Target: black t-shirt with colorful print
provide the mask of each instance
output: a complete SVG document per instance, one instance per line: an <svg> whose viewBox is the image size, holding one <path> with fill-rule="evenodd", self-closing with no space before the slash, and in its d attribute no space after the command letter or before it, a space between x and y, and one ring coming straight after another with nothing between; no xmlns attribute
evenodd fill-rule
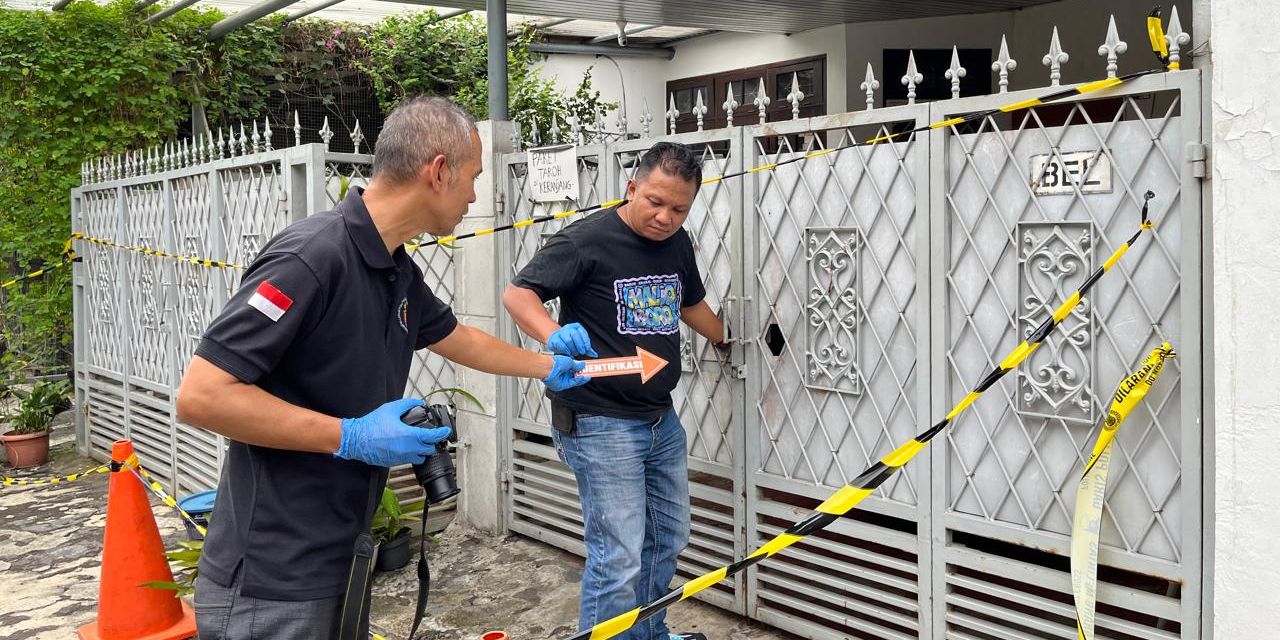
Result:
<svg viewBox="0 0 1280 640"><path fill-rule="evenodd" d="M549 239L513 280L514 285L532 290L544 301L560 298L559 324L580 323L586 330L600 358L635 356L639 347L667 361L667 365L646 383L637 374L595 378L588 384L550 396L582 413L622 417L658 417L671 407L670 393L680 378L680 310L699 303L705 294L690 238L683 228L664 241L652 241L634 233L611 207L573 223Z"/></svg>

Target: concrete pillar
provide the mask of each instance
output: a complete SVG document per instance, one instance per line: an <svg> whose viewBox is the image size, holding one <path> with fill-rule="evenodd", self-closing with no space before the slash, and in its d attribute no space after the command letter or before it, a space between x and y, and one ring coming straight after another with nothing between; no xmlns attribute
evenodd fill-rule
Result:
<svg viewBox="0 0 1280 640"><path fill-rule="evenodd" d="M507 28L507 0L486 0L486 20L488 31L488 51L487 58L488 80L488 110L490 121L504 121L508 119L509 98L508 93Z"/></svg>
<svg viewBox="0 0 1280 640"><path fill-rule="evenodd" d="M459 437L465 444L459 456L459 481L462 492L459 498L458 517L477 528L497 533L503 528L501 514L500 453L502 449L497 422L498 379L494 376L459 367L457 378L459 386L473 393L484 405L484 412L466 402L459 402ZM501 291L497 285L498 247L504 236L494 235L462 241L454 254L455 268L455 293L453 309L461 322L496 335L499 320ZM504 222L498 218L498 193L503 183L500 169L495 167L498 154L512 151L513 122L484 121L477 124L484 151L483 172L476 183L477 202L473 204L458 231L462 233L495 226Z"/></svg>
<svg viewBox="0 0 1280 640"><path fill-rule="evenodd" d="M1268 78L1280 68L1280 50L1273 46L1275 25L1280 24L1280 4L1240 0L1212 0L1209 6L1212 48L1211 115L1212 315L1212 369L1205 374L1214 380L1205 401L1215 450L1207 477L1211 508L1208 582L1212 584L1211 619L1206 620L1217 640L1272 637L1273 614L1280 609L1280 587L1276 580L1280 549L1275 537L1280 530L1280 483L1275 482L1275 469L1280 457L1280 387L1280 323L1280 220L1273 208L1280 199L1280 87Z"/></svg>

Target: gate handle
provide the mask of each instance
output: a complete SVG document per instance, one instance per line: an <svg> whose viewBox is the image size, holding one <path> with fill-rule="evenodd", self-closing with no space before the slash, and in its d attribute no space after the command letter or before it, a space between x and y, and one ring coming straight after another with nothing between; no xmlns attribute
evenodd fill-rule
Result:
<svg viewBox="0 0 1280 640"><path fill-rule="evenodd" d="M731 331L735 325L740 327L745 326L745 320L742 316L744 307L734 309L735 303L740 302L750 302L753 298L749 296L740 297L731 295L724 297L722 305L721 314L729 319L722 318L727 334L725 342L729 344L746 344L747 340L743 333ZM736 315L731 311L737 311Z"/></svg>

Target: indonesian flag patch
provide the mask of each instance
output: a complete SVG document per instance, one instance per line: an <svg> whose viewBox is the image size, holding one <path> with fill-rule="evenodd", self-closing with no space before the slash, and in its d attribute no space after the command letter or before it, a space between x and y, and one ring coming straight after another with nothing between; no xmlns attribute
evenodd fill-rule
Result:
<svg viewBox="0 0 1280 640"><path fill-rule="evenodd" d="M249 299L247 303L261 312L274 322L279 320L292 305L294 301L286 295L268 281L263 281Z"/></svg>

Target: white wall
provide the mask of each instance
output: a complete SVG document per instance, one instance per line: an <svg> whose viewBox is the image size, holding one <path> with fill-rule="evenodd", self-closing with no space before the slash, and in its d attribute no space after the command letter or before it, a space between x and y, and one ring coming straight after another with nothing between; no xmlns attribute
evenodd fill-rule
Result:
<svg viewBox="0 0 1280 640"><path fill-rule="evenodd" d="M615 56L610 59L591 55L567 54L552 54L539 66L539 72L543 77L552 79L560 90L570 93L576 89L585 71L590 67L594 89L600 90L602 100L622 104L624 92L626 97L625 106L629 131L641 132L640 116L643 111L643 103L647 99L650 112L654 118L652 129L655 133L661 131L661 114L666 111L664 94L665 81L657 79L664 77L671 62L663 59L634 58ZM616 131L617 113L606 114L606 130Z"/></svg>
<svg viewBox="0 0 1280 640"><path fill-rule="evenodd" d="M1280 226L1274 205L1280 198L1280 85L1265 81L1280 65L1280 51L1272 45L1275 25L1280 24L1280 4L1247 0L1213 0L1209 5L1213 49L1211 166L1212 170L1213 349L1214 411L1211 417L1216 450L1212 478L1215 497L1213 601L1215 639L1220 640L1276 637L1274 614L1280 610L1280 484L1275 477L1280 454L1280 330Z"/></svg>
<svg viewBox="0 0 1280 640"><path fill-rule="evenodd" d="M498 533L503 530L500 461L505 444L500 441L497 420L498 378L464 367L456 367L458 386L473 393L485 408L480 409L467 402L459 402L458 428L460 444L457 473L459 485L463 490L458 499L458 514L461 519L482 530ZM498 294L493 285L497 278L499 246L498 242L477 242L466 250L455 252L455 298L453 309L462 323L496 335L498 327ZM457 230L458 234L492 227L501 223L497 215L496 195L502 179L502 171L494 165L497 154L514 151L510 142L513 124L505 122L483 121L477 124L483 148L490 153L482 154L483 170L475 185L478 198Z"/></svg>
<svg viewBox="0 0 1280 640"><path fill-rule="evenodd" d="M538 69L543 76L554 80L558 88L569 92L576 88L586 67L592 67L593 85L601 91L604 100L621 102L622 84L625 83L626 105L630 131L641 131L639 121L643 101L647 100L653 119L652 132L663 132L662 115L667 109L666 83L671 80L825 54L827 58L828 79L828 113L840 113L846 109L847 77L844 73L846 52L844 24L790 35L724 33L701 37L675 45L676 54L673 60L615 57L618 69L609 60L588 55L553 54ZM616 114L608 114L607 125L610 130L615 129ZM719 109L720 105L709 105L707 109Z"/></svg>

